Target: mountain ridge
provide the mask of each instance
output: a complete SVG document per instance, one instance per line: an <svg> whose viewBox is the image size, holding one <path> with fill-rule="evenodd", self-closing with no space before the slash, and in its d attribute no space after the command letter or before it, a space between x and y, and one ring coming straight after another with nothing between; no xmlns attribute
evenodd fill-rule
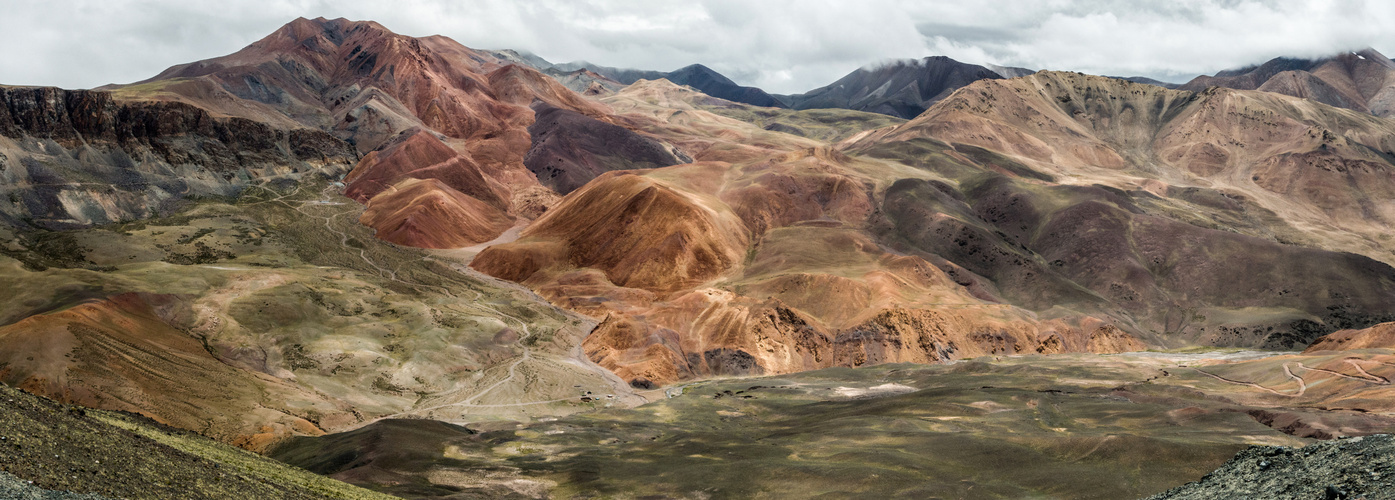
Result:
<svg viewBox="0 0 1395 500"><path fill-rule="evenodd" d="M1311 99L1334 106L1386 117L1395 111L1395 62L1371 48L1321 58L1309 59L1281 57L1270 60L1262 64L1222 71L1213 76L1200 76L1178 88L1188 90L1201 90L1210 85L1247 90L1258 90Z"/></svg>

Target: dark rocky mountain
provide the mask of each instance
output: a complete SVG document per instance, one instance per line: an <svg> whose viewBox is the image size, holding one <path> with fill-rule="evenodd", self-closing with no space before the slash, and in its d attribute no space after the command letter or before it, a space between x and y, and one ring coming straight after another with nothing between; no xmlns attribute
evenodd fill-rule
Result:
<svg viewBox="0 0 1395 500"><path fill-rule="evenodd" d="M766 107L785 107L784 103L762 90L758 88L739 85L726 77L707 67L700 64L694 64L666 74L663 77L674 83L695 88L711 96L732 101Z"/></svg>
<svg viewBox="0 0 1395 500"><path fill-rule="evenodd" d="M1213 76L1200 76L1181 86L1180 89L1197 91L1212 86L1249 90L1260 90L1309 99L1333 106L1365 112L1384 117L1395 113L1395 62L1373 49L1366 49L1318 59L1276 58L1259 65L1223 71Z"/></svg>
<svg viewBox="0 0 1395 500"><path fill-rule="evenodd" d="M901 60L885 64L860 68L829 85L802 94L783 96L783 101L794 109L839 108L879 113L910 119L916 117L931 105L943 99L956 90L978 80L1006 78L1003 74L984 66L962 63L941 55L917 60ZM1022 71L1018 68L1003 68L1010 75L1016 75Z"/></svg>
<svg viewBox="0 0 1395 500"><path fill-rule="evenodd" d="M528 128L534 142L523 162L538 178L539 182L561 194L570 193L606 171L656 168L691 162L691 159L659 142L619 126L598 121L575 112L540 103L535 107L536 121Z"/></svg>

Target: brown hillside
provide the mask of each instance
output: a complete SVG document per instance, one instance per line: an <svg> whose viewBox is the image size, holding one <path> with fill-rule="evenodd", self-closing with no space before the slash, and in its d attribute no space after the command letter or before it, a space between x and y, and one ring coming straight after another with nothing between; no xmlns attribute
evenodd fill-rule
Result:
<svg viewBox="0 0 1395 500"><path fill-rule="evenodd" d="M436 179L422 180L409 177L369 200L366 209L360 218L360 223L375 229L379 239L406 246L441 249L467 247L492 240L513 225L513 219L498 208L455 190Z"/></svg>
<svg viewBox="0 0 1395 500"><path fill-rule="evenodd" d="M516 281L531 281L537 272L560 266L573 265L599 269L616 285L660 292L670 292L693 286L721 275L741 260L747 237L731 213L721 213L703 206L691 196L660 182L632 174L619 173L605 175L570 196L527 229L518 242L488 249L477 257L472 265L484 272Z"/></svg>
<svg viewBox="0 0 1395 500"><path fill-rule="evenodd" d="M288 435L318 435L324 433L316 422L341 424L353 421L354 415L323 396L265 374L234 368L213 357L197 339L171 326L163 317L189 314L178 309L178 302L165 297L136 294L126 294L87 302L60 311L36 315L0 329L0 381L26 391L61 401L92 407L139 413L166 424L187 429L198 429L210 437L256 450Z"/></svg>
<svg viewBox="0 0 1395 500"><path fill-rule="evenodd" d="M464 193L500 209L508 209L509 189L498 182L485 176L476 163L439 140L428 130L414 129L405 132L379 149L365 155L345 178L347 185L344 195L363 203L405 178L435 179L457 191Z"/></svg>
<svg viewBox="0 0 1395 500"><path fill-rule="evenodd" d="M1315 353L1321 351L1336 351L1366 349L1386 349L1395 348L1395 323L1383 323L1368 328L1356 330L1342 330L1323 336L1312 343L1304 352L1309 353Z"/></svg>

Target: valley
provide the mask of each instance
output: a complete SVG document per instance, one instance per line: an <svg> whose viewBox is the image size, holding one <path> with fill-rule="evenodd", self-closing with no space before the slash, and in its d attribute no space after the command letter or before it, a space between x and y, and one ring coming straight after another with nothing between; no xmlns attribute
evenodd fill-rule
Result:
<svg viewBox="0 0 1395 500"><path fill-rule="evenodd" d="M145 499L183 490L218 499L237 489L305 498L1141 498L1202 479L1255 445L1295 448L1395 430L1395 124L1385 117L1391 61L1373 49L1314 60L1286 59L1168 86L1074 72L965 64L942 56L874 63L806 94L769 94L696 63L666 72L549 61L521 51L472 49L444 36L406 36L371 21L300 17L232 54L170 67L150 79L89 90L0 86L0 372L6 433L32 433L10 447L0 441L0 488ZM80 470L140 478L112 486L52 471L80 466L52 448L91 448L109 442L160 450L154 470L119 452L122 468ZM222 487L221 464L238 463L237 485ZM177 473L154 490L139 490L166 469ZM1173 493L1222 487L1202 481Z"/></svg>
<svg viewBox="0 0 1395 500"><path fill-rule="evenodd" d="M818 370L788 376L729 378L684 385L672 398L631 409L599 411L514 425L473 424L461 427L409 420L385 421L350 433L295 439L270 453L274 458L346 481L378 485L384 493L431 498L466 494L504 498L654 495L675 498L865 497L1082 498L1139 498L1200 477L1249 445L1296 446L1346 433L1361 434L1388 427L1392 421L1357 409L1364 403L1342 402L1344 391L1368 401L1389 399L1392 353L1389 349L1342 356L1309 356L1253 351L1150 352L1112 355L992 356L938 365L892 364L868 368ZM1297 373L1288 380L1284 366Z"/></svg>

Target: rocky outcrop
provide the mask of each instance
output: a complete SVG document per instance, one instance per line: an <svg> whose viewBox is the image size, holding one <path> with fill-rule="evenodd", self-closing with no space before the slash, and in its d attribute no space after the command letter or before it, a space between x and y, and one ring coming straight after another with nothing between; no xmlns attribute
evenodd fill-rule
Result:
<svg viewBox="0 0 1395 500"><path fill-rule="evenodd" d="M264 179L342 174L358 157L350 145L323 131L311 129L282 129L249 119L216 117L201 108L178 102L130 102L115 100L111 93L99 91L67 91L59 88L0 88L0 176L8 199L0 199L0 215L10 223L55 228L108 223L151 216L190 196L235 196L249 185Z"/></svg>
<svg viewBox="0 0 1395 500"><path fill-rule="evenodd" d="M1284 446L1253 446L1241 452L1224 465L1199 480L1151 497L1147 500L1196 500L1222 498L1310 499L1391 499L1391 492L1395 490L1395 474L1390 473L1395 466L1395 437L1388 435L1373 435L1311 444L1300 448Z"/></svg>

